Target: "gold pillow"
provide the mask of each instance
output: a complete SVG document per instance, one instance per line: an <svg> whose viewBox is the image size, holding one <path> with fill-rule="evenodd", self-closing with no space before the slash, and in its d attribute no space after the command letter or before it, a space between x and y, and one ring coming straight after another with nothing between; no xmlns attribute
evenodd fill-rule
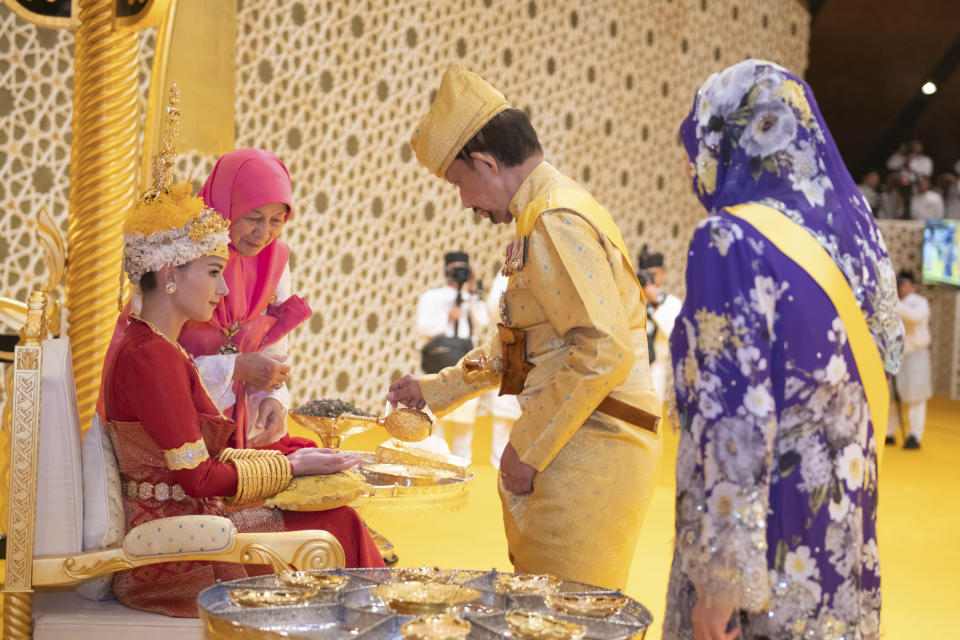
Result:
<svg viewBox="0 0 960 640"><path fill-rule="evenodd" d="M373 492L373 487L364 481L363 476L354 471L348 470L330 474L294 477L286 489L271 497L264 500L264 506L294 511L319 511L332 509L349 504L359 497Z"/></svg>

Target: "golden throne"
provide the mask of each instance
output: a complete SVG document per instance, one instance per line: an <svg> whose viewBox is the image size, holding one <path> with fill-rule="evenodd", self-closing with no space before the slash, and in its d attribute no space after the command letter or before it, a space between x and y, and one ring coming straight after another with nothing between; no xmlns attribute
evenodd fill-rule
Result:
<svg viewBox="0 0 960 640"><path fill-rule="evenodd" d="M238 533L229 519L216 516L188 516L150 521L150 531L131 530L119 543L100 549L81 550L83 536L84 496L76 490L80 470L80 432L68 339L47 337L46 316L48 293L34 290L27 304L27 319L14 354L10 459L9 515L4 595L3 638L166 638L172 635L203 638L200 620L172 618L128 609L115 601L91 601L79 596L70 586L123 569L170 561L200 560L272 565L275 570L343 568L345 555L339 543L329 532ZM149 545L145 539L160 527L177 530L204 525L207 536L201 543L155 536ZM119 476L113 480L119 492Z"/></svg>

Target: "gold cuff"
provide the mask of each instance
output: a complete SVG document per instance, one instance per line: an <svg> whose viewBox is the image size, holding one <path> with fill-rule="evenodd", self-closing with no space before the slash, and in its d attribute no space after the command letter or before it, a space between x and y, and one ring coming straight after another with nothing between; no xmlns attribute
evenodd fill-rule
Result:
<svg viewBox="0 0 960 640"><path fill-rule="evenodd" d="M199 466L203 462L209 459L209 455L204 440L201 438L193 442L188 442L174 449L162 450L167 463L168 468L173 471L185 469L193 469Z"/></svg>

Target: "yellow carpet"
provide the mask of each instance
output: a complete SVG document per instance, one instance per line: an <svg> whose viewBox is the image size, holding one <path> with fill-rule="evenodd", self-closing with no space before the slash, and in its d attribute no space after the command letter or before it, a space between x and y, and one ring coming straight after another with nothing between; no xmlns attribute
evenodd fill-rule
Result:
<svg viewBox="0 0 960 640"><path fill-rule="evenodd" d="M888 446L881 474L880 545L883 574L883 630L885 639L959 637L951 615L960 591L955 580L960 574L960 513L958 506L956 471L960 457L960 402L937 398L929 404L927 430L921 451L904 451L898 446ZM435 565L449 567L510 570L494 473L489 463L490 422L482 417L475 428L474 453L476 477L466 506L455 512L437 513L422 511L371 514L368 522L395 543L401 566ZM669 428L665 432L664 456L657 474L657 484L633 563L626 592L653 611L655 622L646 639L660 640L672 541L676 438ZM378 430L346 439L344 449L371 450L386 436Z"/></svg>

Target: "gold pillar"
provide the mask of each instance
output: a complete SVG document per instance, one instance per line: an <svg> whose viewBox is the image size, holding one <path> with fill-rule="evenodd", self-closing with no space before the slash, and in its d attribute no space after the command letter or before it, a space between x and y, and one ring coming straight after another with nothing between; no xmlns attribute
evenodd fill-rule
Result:
<svg viewBox="0 0 960 640"><path fill-rule="evenodd" d="M76 29L68 239L68 259L66 277L66 303L81 427L86 428L90 423L98 395L103 358L112 335L117 315L117 291L122 251L122 222L136 195L138 160L139 110L138 87L138 35L135 29L117 29L114 21L113 0L77 0L79 24Z"/></svg>

